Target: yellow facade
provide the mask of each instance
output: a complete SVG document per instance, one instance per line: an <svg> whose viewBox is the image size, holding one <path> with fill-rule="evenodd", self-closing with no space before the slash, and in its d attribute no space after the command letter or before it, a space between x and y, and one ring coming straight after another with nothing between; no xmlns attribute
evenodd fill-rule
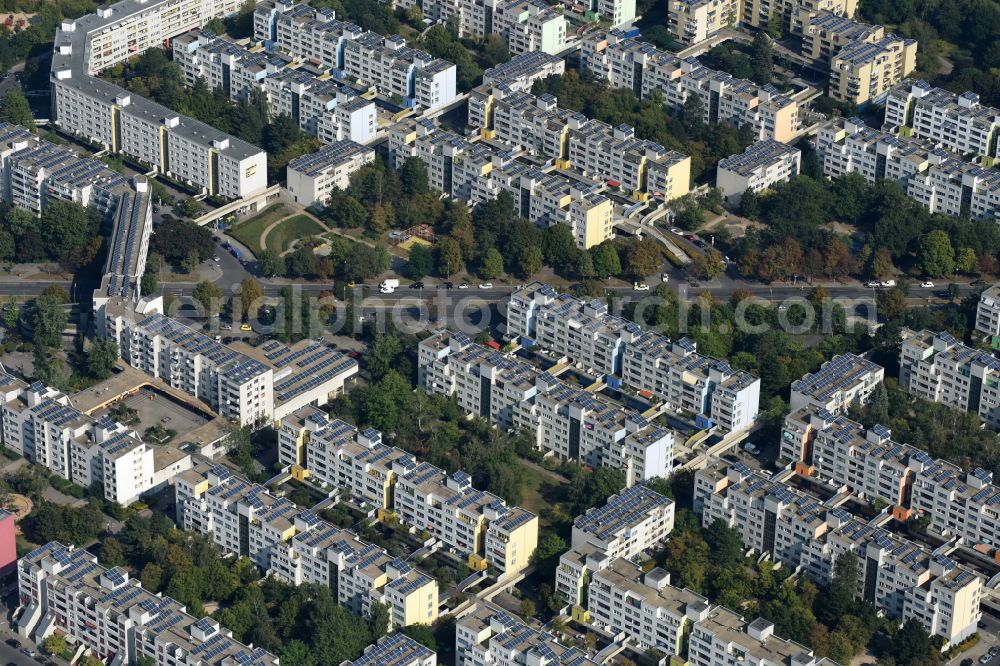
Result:
<svg viewBox="0 0 1000 666"><path fill-rule="evenodd" d="M663 185L663 201L669 201L686 196L690 192L691 176L691 159L689 155L682 160L679 160L667 167L665 183Z"/></svg>
<svg viewBox="0 0 1000 666"><path fill-rule="evenodd" d="M408 626L416 624L432 625L438 619L438 587L436 581L430 578L427 583L413 591L406 597L403 603L403 625Z"/></svg>
<svg viewBox="0 0 1000 666"><path fill-rule="evenodd" d="M533 516L532 519L510 532L504 555L505 556L504 569L505 573L510 574L515 573L527 567L537 548L538 542L538 531L539 521L537 516Z"/></svg>
<svg viewBox="0 0 1000 666"><path fill-rule="evenodd" d="M830 96L837 100L857 105L863 105L880 100L890 89L915 70L916 62L917 42L889 36L879 42L884 48L877 55L861 63L851 62L834 55L831 62Z"/></svg>

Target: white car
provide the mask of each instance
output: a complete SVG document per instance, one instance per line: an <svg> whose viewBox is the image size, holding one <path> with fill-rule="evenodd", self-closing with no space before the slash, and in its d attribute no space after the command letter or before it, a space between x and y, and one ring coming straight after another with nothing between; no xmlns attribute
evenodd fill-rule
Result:
<svg viewBox="0 0 1000 666"><path fill-rule="evenodd" d="M466 283L461 283L458 288L461 289L468 289L469 287L470 286Z"/></svg>
<svg viewBox="0 0 1000 666"><path fill-rule="evenodd" d="M934 288L934 285L935 286L933 282L929 280L923 282L919 285L923 288Z"/></svg>
<svg viewBox="0 0 1000 666"><path fill-rule="evenodd" d="M662 273L661 278L661 282L666 283L670 282L669 281L669 274L665 273Z"/></svg>
<svg viewBox="0 0 1000 666"><path fill-rule="evenodd" d="M672 228L671 227L670 232L676 235L682 235L683 231L678 228Z"/></svg>
<svg viewBox="0 0 1000 666"><path fill-rule="evenodd" d="M636 282L633 286L633 291L649 291L649 286L644 283L640 283Z"/></svg>
<svg viewBox="0 0 1000 666"><path fill-rule="evenodd" d="M756 455L760 453L759 449L754 443L750 442L746 442L743 446L743 450L748 453L752 455Z"/></svg>
<svg viewBox="0 0 1000 666"><path fill-rule="evenodd" d="M217 255L216 254L213 258L214 262L216 262L216 263L220 262L220 257Z"/></svg>
<svg viewBox="0 0 1000 666"><path fill-rule="evenodd" d="M870 288L876 288L882 285L879 281L873 280L874 281L869 281L866 286Z"/></svg>
<svg viewBox="0 0 1000 666"><path fill-rule="evenodd" d="M895 280L887 280L882 282L881 281L880 286L888 288L894 287L897 285L896 284Z"/></svg>
<svg viewBox="0 0 1000 666"><path fill-rule="evenodd" d="M489 282L485 282L487 283L480 283L478 286L479 289L491 289L493 288L493 284Z"/></svg>

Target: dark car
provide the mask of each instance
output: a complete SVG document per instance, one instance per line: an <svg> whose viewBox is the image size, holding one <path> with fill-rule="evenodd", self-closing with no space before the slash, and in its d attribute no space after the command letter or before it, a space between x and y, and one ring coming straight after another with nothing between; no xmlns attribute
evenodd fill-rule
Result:
<svg viewBox="0 0 1000 666"><path fill-rule="evenodd" d="M412 283L409 288L412 289L422 289L424 288L424 284L421 280L416 282Z"/></svg>
<svg viewBox="0 0 1000 666"><path fill-rule="evenodd" d="M356 359L360 358L361 354L360 352L356 351L351 351L347 353L350 358Z"/></svg>
<svg viewBox="0 0 1000 666"><path fill-rule="evenodd" d="M453 287L453 283L449 281L446 281L439 286L444 289L452 289Z"/></svg>
<svg viewBox="0 0 1000 666"><path fill-rule="evenodd" d="M20 649L22 644L21 643L21 642L15 639L11 638L6 640L6 644L16 649Z"/></svg>

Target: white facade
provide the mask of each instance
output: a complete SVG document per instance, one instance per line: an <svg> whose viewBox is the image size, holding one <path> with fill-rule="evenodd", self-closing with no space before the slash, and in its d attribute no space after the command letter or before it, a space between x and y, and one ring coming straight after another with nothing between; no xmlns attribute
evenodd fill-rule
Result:
<svg viewBox="0 0 1000 666"><path fill-rule="evenodd" d="M1000 336L1000 286L994 285L982 292L978 306L975 325L975 330L980 332L987 336L994 337Z"/></svg>
<svg viewBox="0 0 1000 666"><path fill-rule="evenodd" d="M474 610L458 619L456 625L455 666L520 666L526 664L572 664L576 666L597 666L580 648L564 646L552 634L534 629L506 611L488 604L479 604Z"/></svg>
<svg viewBox="0 0 1000 666"><path fill-rule="evenodd" d="M835 177L848 173L858 173L871 183L884 178L897 182L907 195L920 203L931 212L954 216L968 216L974 219L993 219L1000 210L1000 171L963 160L935 145L918 140L900 138L888 133L870 129L857 119L831 121L820 128L816 144L826 176Z"/></svg>
<svg viewBox="0 0 1000 666"><path fill-rule="evenodd" d="M2 373L0 420L2 427L2 444L34 463L45 466L56 475L86 488L96 483L102 486L105 499L126 506L138 500L141 495L159 485L154 450L125 426L108 418L95 419L74 408L70 397L38 382L28 386L6 373ZM190 467L190 456L182 455L172 461L169 472Z"/></svg>
<svg viewBox="0 0 1000 666"><path fill-rule="evenodd" d="M993 158L1000 157L1000 110L980 104L978 95L972 92L966 92L960 95L932 86L924 81L907 81L901 83L890 91L885 101L886 108L884 129L895 131L905 128L914 136L938 144L951 151L972 157L981 156Z"/></svg>
<svg viewBox="0 0 1000 666"><path fill-rule="evenodd" d="M375 151L351 140L328 144L315 153L299 157L290 161L287 167L287 187L296 202L304 205L323 204L328 202L334 189L345 190L350 184L350 175L365 165L375 162Z"/></svg>
<svg viewBox="0 0 1000 666"><path fill-rule="evenodd" d="M770 480L740 463L728 466L721 461L695 473L695 508L700 512L705 526L719 519L739 531L745 546L793 569L800 568L820 584L829 585L837 558L849 551L859 559L860 568L857 595L876 606L892 617L919 620L930 634L941 636L948 645L956 644L975 632L980 616L981 578L945 555L949 547L931 552L928 548L895 535L882 527L892 516L884 512L870 521L862 521L835 504L821 504L818 499L784 483L792 474L786 471Z"/></svg>
<svg viewBox="0 0 1000 666"><path fill-rule="evenodd" d="M210 2L191 0L125 0L78 19L64 21L56 34L51 74L54 100L54 121L62 130L132 157L153 169L186 182L212 195L238 199L266 188L266 153L243 141L126 91L111 83L95 76L98 72L202 25L212 18L234 13L239 7L237 0L214 0Z"/></svg>
<svg viewBox="0 0 1000 666"><path fill-rule="evenodd" d="M717 167L717 186L726 198L732 201L739 201L746 189L758 193L780 183L796 177L800 173L801 151L773 140L755 142L741 154L732 156L719 161Z"/></svg>
<svg viewBox="0 0 1000 666"><path fill-rule="evenodd" d="M209 617L198 619L186 613L184 607L170 598L147 591L121 567L108 569L98 564L96 557L85 550L68 548L57 542L49 542L18 561L18 586L21 605L26 607L18 622L18 634L41 644L45 638L58 631L93 653L94 657L122 663L134 663L141 657L149 658L158 666L232 666L236 664L253 664L257 666L278 666L278 658L263 649L244 645L232 639L230 632Z"/></svg>
<svg viewBox="0 0 1000 666"><path fill-rule="evenodd" d="M1000 429L1000 362L988 352L971 348L959 342L946 332L935 334L928 331L917 332L906 330L900 353L900 387L912 394L959 410L978 414L990 428Z"/></svg>
<svg viewBox="0 0 1000 666"><path fill-rule="evenodd" d="M651 43L634 40L618 29L590 34L583 39L581 65L609 83L614 88L629 88L643 100L658 92L668 106L680 109L692 95L702 101L705 122L724 122L736 127L749 125L757 140L772 139L787 143L795 138L799 129L798 107L795 101L783 95L772 86L761 86L703 66L693 58L683 60L671 53L656 49Z"/></svg>
<svg viewBox="0 0 1000 666"><path fill-rule="evenodd" d="M793 664L797 666L839 666L829 658L817 658L812 650L789 639L783 639L773 634L774 625L762 617L747 623L742 616L724 607L716 606L695 623L689 640L688 657L690 666L770 666L774 664Z"/></svg>
<svg viewBox="0 0 1000 666"><path fill-rule="evenodd" d="M884 369L876 364L856 355L848 353L839 355L824 363L817 372L808 374L791 384L790 407L793 412L807 405L811 405L822 408L836 415L844 412L853 405L862 406L868 404L877 386L881 384L884 378Z"/></svg>
<svg viewBox="0 0 1000 666"><path fill-rule="evenodd" d="M397 35L385 37L363 30L355 25L336 20L334 12L328 9L315 10L304 3L279 2L259 4L255 12L255 38L263 42L267 48L286 53L295 58L315 61L320 67L338 69L337 77L352 77L365 86L373 87L386 96L398 96L406 106L418 105L427 111L450 105L456 98L456 68L454 64L431 56L427 53L406 46L405 41Z"/></svg>

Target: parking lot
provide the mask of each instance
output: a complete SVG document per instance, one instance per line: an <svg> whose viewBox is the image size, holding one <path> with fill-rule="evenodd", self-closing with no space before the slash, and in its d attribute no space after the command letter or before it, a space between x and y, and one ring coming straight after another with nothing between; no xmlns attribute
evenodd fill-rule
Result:
<svg viewBox="0 0 1000 666"><path fill-rule="evenodd" d="M208 414L182 404L155 389L143 388L137 393L125 399L124 404L138 412L139 422L131 427L141 434L158 423L165 429L177 431L176 437L180 437L209 422L210 418ZM102 410L99 414L106 414L108 410Z"/></svg>

